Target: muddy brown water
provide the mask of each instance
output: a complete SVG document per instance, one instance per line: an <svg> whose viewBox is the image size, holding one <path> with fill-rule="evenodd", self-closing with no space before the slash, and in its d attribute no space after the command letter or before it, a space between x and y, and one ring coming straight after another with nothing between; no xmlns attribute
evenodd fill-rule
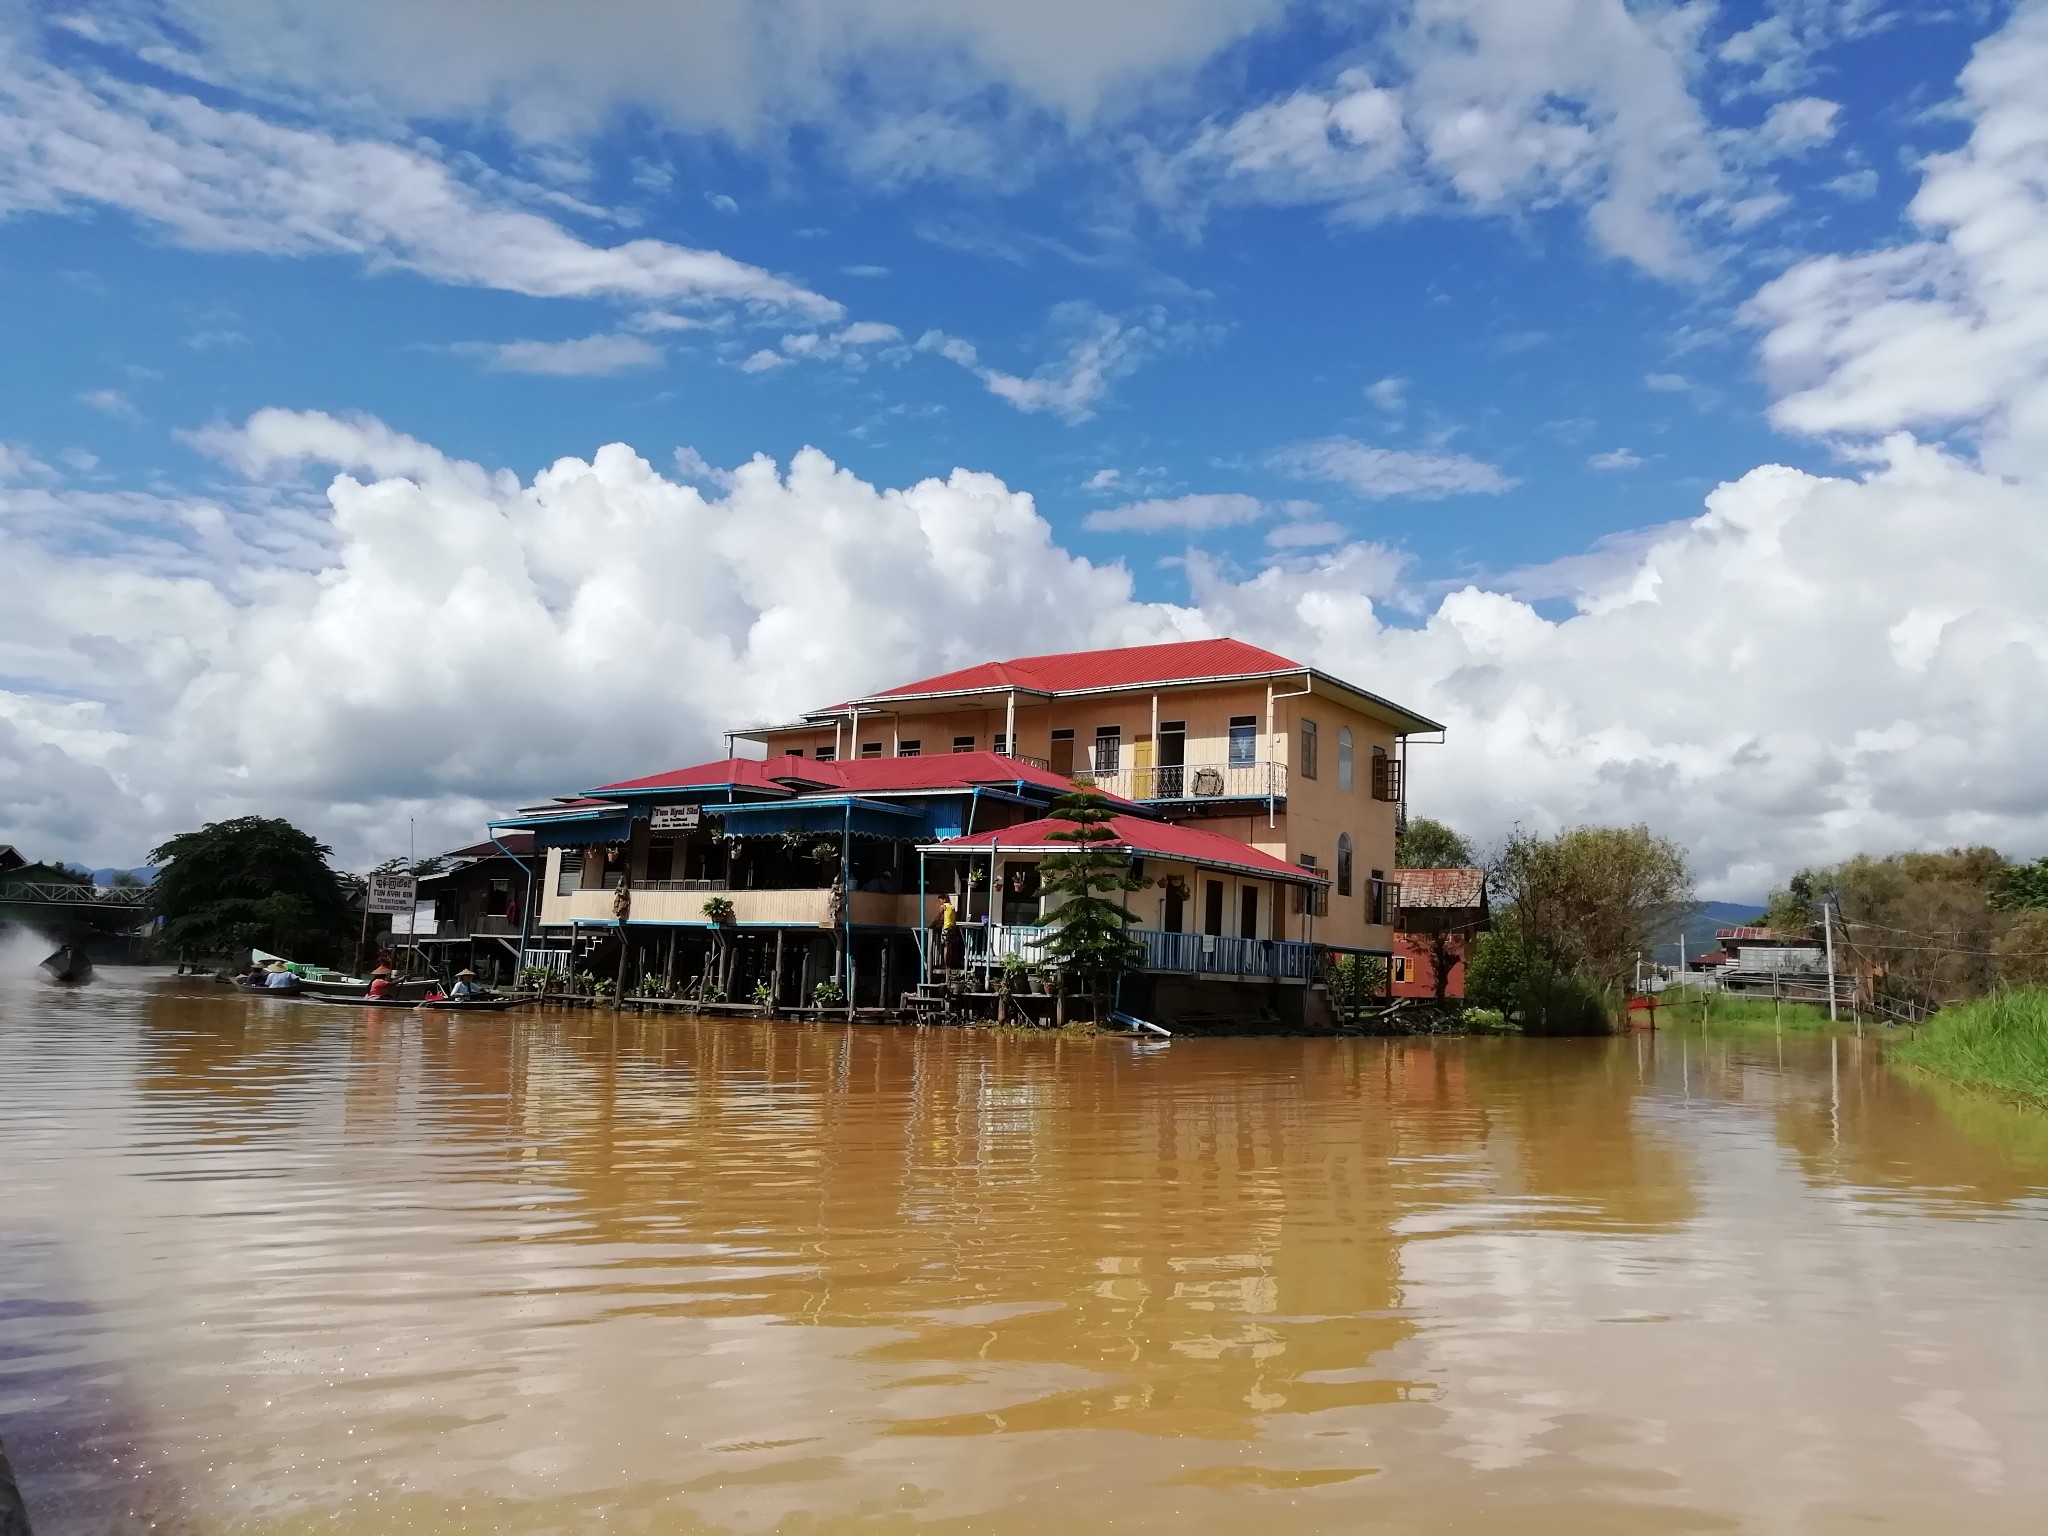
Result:
<svg viewBox="0 0 2048 1536"><path fill-rule="evenodd" d="M1932 1088L1885 1069L1874 1041L1662 1036L1601 1041L1176 1041L1169 1045L954 1032L680 1021L587 1013L371 1016L119 971L70 994L16 979L0 988L0 1426L40 1533L1043 1532L2030 1532L2048 1527L2048 1118Z"/></svg>

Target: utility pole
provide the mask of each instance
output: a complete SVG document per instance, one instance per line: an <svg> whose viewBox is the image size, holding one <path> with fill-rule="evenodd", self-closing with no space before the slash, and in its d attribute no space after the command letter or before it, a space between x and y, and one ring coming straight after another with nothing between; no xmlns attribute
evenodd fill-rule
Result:
<svg viewBox="0 0 2048 1536"><path fill-rule="evenodd" d="M1838 1020L1834 941L1831 917L1832 901L1823 901L1823 915L1829 990L1829 1017L1831 1024Z"/></svg>

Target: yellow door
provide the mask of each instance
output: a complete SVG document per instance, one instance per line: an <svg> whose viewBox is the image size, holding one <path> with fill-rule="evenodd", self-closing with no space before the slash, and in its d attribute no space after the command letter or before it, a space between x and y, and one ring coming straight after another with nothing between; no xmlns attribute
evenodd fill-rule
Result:
<svg viewBox="0 0 2048 1536"><path fill-rule="evenodd" d="M1133 775L1133 798L1140 800L1153 799L1154 742L1150 736L1134 739L1132 751Z"/></svg>

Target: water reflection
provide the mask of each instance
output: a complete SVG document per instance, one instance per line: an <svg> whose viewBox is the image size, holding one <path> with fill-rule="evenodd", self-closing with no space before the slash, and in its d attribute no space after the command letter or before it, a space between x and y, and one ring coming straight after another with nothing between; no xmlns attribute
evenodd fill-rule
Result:
<svg viewBox="0 0 2048 1536"><path fill-rule="evenodd" d="M121 1419L192 1530L773 1530L1021 1529L1058 1518L1081 1530L1326 1530L1337 1519L1406 1530L1904 1529L1938 1508L1945 1530L2033 1530L2045 1487L2022 1448L2044 1428L2042 1146L1884 1070L1870 1046L1664 1038L1587 1042L1124 1042L647 1020L598 1014L379 1017L163 985L57 1010L44 994L0 994L0 1045L20 1067L0 1128L11 1183L5 1232L35 1231L63 1266L16 1267L16 1301L78 1308L91 1347L49 1345L33 1314L0 1311L0 1434L82 1412ZM76 1493L117 1474L55 1451L16 1455L31 1493L71 1479L51 1529L95 1529ZM128 1397L80 1411L66 1371L115 1367Z"/></svg>

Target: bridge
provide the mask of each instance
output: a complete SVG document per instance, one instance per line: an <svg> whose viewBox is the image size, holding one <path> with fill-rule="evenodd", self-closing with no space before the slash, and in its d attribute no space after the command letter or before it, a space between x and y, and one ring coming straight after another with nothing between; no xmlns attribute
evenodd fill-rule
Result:
<svg viewBox="0 0 2048 1536"><path fill-rule="evenodd" d="M147 915L149 887L103 887L56 882L31 882L0 882L0 907L37 907L66 912L90 911L112 915L131 915L138 920Z"/></svg>

